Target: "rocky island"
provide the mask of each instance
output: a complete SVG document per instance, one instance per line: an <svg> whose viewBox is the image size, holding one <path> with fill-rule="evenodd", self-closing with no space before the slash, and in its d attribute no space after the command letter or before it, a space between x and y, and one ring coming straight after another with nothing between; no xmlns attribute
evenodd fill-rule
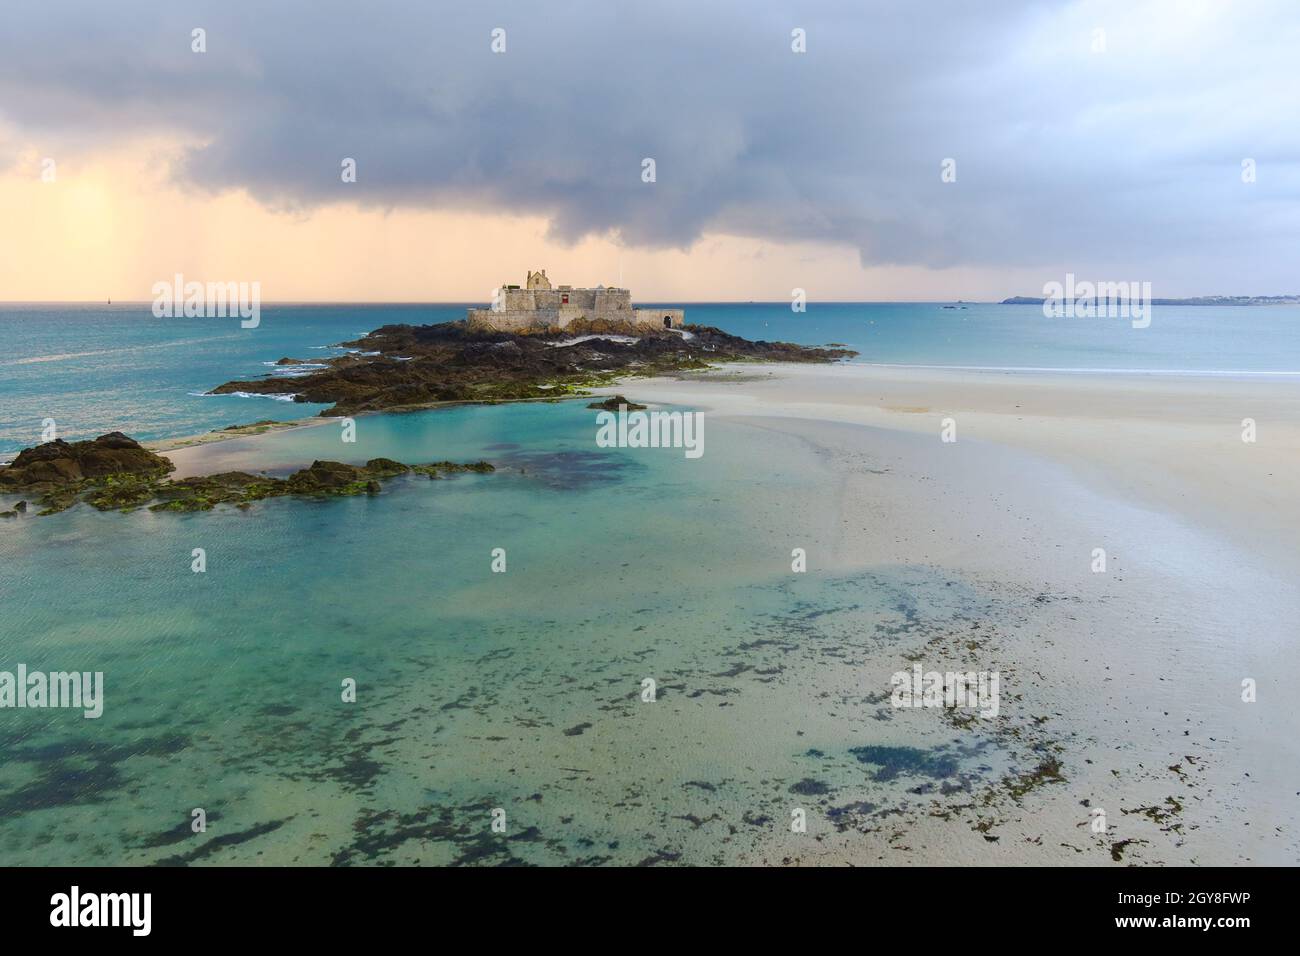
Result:
<svg viewBox="0 0 1300 956"><path fill-rule="evenodd" d="M617 378L704 369L715 363L737 361L832 362L858 354L843 348L814 348L779 342L751 341L708 326L663 327L598 318L573 320L561 327L502 331L462 321L423 326L386 325L342 346L352 350L349 354L324 361L327 367L293 380L295 401L328 404L326 416L455 402L487 402L552 398L583 393L589 387L605 385ZM287 389L284 378L271 377L226 383L212 390L214 394L248 393L281 394Z"/></svg>

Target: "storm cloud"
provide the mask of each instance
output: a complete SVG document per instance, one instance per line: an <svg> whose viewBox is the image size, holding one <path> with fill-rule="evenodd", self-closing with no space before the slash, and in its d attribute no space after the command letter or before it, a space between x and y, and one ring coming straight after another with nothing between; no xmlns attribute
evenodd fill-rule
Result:
<svg viewBox="0 0 1300 956"><path fill-rule="evenodd" d="M851 244L866 264L1073 268L1138 279L1188 272L1222 292L1300 292L1291 260L1300 232L1299 16L1289 3L968 3L563 2L435 3L410 1L151 4L78 0L11 5L0 46L0 160L13 162L17 143L81 152L141 137L163 137L185 148L167 175L195 190L243 189L270 207L305 212L329 203L530 213L547 217L553 237L572 242L594 233L635 246L686 247L705 232ZM340 163L354 157L359 181L341 183ZM206 30L207 53L191 52L191 30ZM655 159L657 182L642 182L643 159ZM806 54L790 49L795 28L806 31ZM505 53L490 49L494 28L505 29ZM1257 182L1242 182L1244 159L1257 163ZM944 160L955 160L956 182L940 178Z"/></svg>

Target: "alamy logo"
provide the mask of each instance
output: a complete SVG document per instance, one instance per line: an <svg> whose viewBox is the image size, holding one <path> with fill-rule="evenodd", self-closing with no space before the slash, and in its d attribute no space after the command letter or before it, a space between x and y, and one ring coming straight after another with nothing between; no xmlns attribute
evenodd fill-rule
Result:
<svg viewBox="0 0 1300 956"><path fill-rule="evenodd" d="M999 672L922 672L922 666L916 663L911 672L900 671L893 674L891 680L893 688L891 703L896 708L932 708L944 707L976 710L982 718L997 717L999 710Z"/></svg>
<svg viewBox="0 0 1300 956"><path fill-rule="evenodd" d="M28 672L25 664L18 664L16 672L0 671L0 708L81 708L85 719L97 719L103 714L103 672Z"/></svg>
<svg viewBox="0 0 1300 956"><path fill-rule="evenodd" d="M611 411L600 411L596 417L597 427L596 443L599 448L685 448L685 458L696 459L703 455L703 413L696 412L628 411L626 405L620 404L617 414Z"/></svg>
<svg viewBox="0 0 1300 956"><path fill-rule="evenodd" d="M1094 318L1131 318L1132 327L1136 329L1147 328L1151 322L1151 282L1077 282L1074 273L1067 273L1065 284L1053 281L1043 284L1043 315L1048 318Z"/></svg>
<svg viewBox="0 0 1300 956"><path fill-rule="evenodd" d="M50 924L55 927L131 927L135 937L148 936L151 931L151 893L81 893L78 886L72 885L70 893L55 893L51 898Z"/></svg>
<svg viewBox="0 0 1300 956"><path fill-rule="evenodd" d="M171 282L162 280L153 284L151 291L154 296L152 311L156 318L189 317L241 317L241 328L252 329L260 325L260 282L186 282L183 275L178 273Z"/></svg>

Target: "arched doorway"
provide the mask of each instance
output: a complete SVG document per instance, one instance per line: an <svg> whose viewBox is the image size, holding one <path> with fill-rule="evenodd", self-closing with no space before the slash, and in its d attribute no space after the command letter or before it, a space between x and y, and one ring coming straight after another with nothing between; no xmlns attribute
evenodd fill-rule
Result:
<svg viewBox="0 0 1300 956"><path fill-rule="evenodd" d="M663 319L663 323L665 328L672 328L672 323L671 316L665 315Z"/></svg>

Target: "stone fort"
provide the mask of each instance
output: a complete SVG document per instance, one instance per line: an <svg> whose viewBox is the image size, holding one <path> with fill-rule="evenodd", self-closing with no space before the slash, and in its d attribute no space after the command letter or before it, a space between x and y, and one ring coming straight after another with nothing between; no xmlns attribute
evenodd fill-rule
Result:
<svg viewBox="0 0 1300 956"><path fill-rule="evenodd" d="M467 320L470 325L511 332L540 329L562 329L577 319L598 320L663 328L680 328L684 321L684 311L680 309L660 309L632 308L630 290L615 287L577 288L566 285L553 286L544 271L528 272L525 286L502 285L491 308L483 309L468 309Z"/></svg>

